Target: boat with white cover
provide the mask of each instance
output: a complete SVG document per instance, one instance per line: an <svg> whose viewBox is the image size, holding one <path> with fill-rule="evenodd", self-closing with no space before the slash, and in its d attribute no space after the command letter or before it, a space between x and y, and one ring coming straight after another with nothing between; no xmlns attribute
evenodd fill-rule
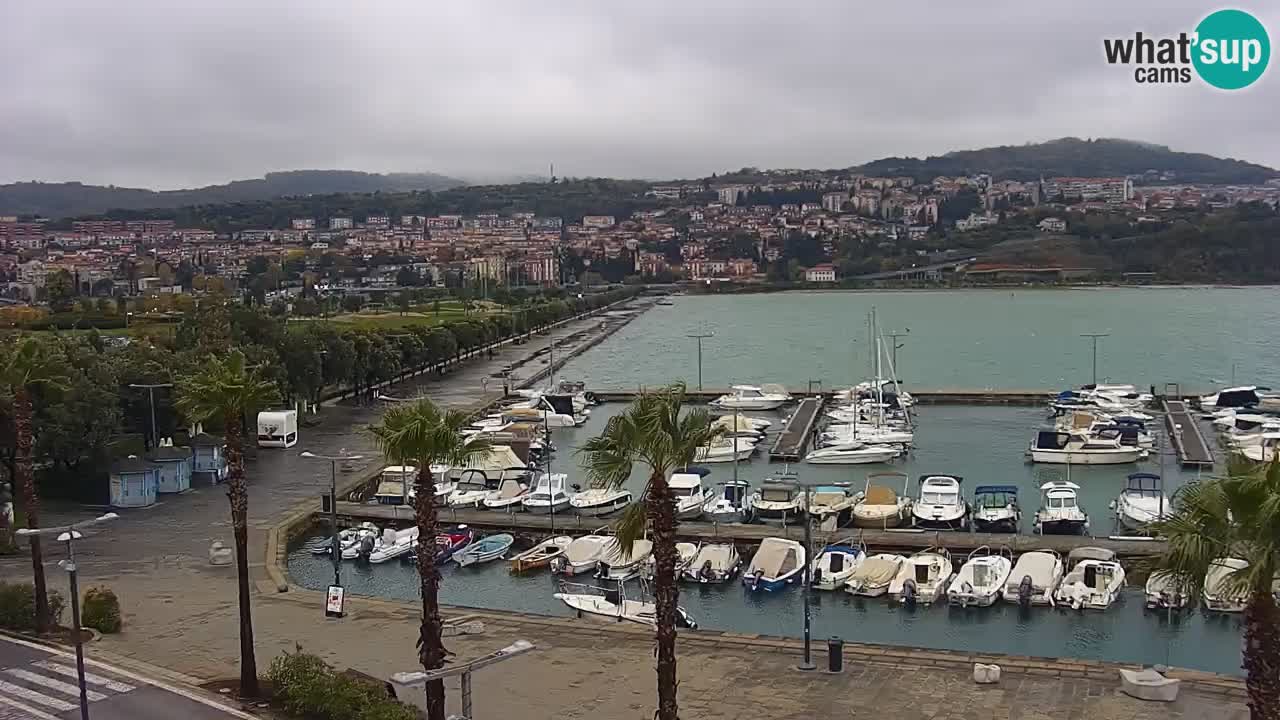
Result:
<svg viewBox="0 0 1280 720"><path fill-rule="evenodd" d="M975 488L971 519L974 530L978 532L999 533L1018 533L1022 515L1018 500L1018 487L1013 485L983 485Z"/></svg>
<svg viewBox="0 0 1280 720"><path fill-rule="evenodd" d="M737 385L731 386L731 393L719 397L709 403L714 407L729 410L774 410L794 399L781 385L773 384L765 384L760 386L746 385Z"/></svg>
<svg viewBox="0 0 1280 720"><path fill-rule="evenodd" d="M829 531L838 528L842 528L848 525L852 516L852 508L861 498L861 494L852 494L848 488L841 485L822 485L811 488L807 501L808 513L820 527Z"/></svg>
<svg viewBox="0 0 1280 720"><path fill-rule="evenodd" d="M693 559L680 576L683 580L705 584L718 584L728 581L737 573L741 566L741 559L733 543L702 544Z"/></svg>
<svg viewBox="0 0 1280 720"><path fill-rule="evenodd" d="M1203 583L1202 596L1206 609L1213 612L1236 614L1244 612L1247 602L1247 595L1228 591L1227 586L1229 577L1235 572L1247 569L1250 565L1247 561L1237 558L1218 558L1212 563Z"/></svg>
<svg viewBox="0 0 1280 720"><path fill-rule="evenodd" d="M702 478L710 473L703 468L687 468L686 471L672 474L668 482L675 506L676 518L680 520L695 520L703 514L703 505L707 500L702 483Z"/></svg>
<svg viewBox="0 0 1280 720"><path fill-rule="evenodd" d="M1248 459L1255 462L1269 462L1280 457L1280 432L1260 433L1256 442L1242 447L1235 447L1236 451Z"/></svg>
<svg viewBox="0 0 1280 720"><path fill-rule="evenodd" d="M368 559L369 563L378 564L407 555L416 545L419 533L419 529L415 526L401 530L397 530L390 528L385 529L381 538L369 554Z"/></svg>
<svg viewBox="0 0 1280 720"><path fill-rule="evenodd" d="M834 591L842 588L866 556L864 547L845 542L826 545L814 559L810 568L811 588L818 590Z"/></svg>
<svg viewBox="0 0 1280 720"><path fill-rule="evenodd" d="M498 487L487 494L483 502L483 506L488 509L512 512L523 510L523 501L529 490L528 485L520 480L510 478L502 480Z"/></svg>
<svg viewBox="0 0 1280 720"><path fill-rule="evenodd" d="M900 555L890 554L876 554L865 558L845 582L845 591L856 596L871 597L878 597L885 594L905 563L906 558Z"/></svg>
<svg viewBox="0 0 1280 720"><path fill-rule="evenodd" d="M1163 493L1161 476L1150 473L1134 473L1127 476L1125 488L1112 504L1117 520L1117 524L1124 530L1143 533L1148 532L1151 524L1160 520L1172 509L1169 498Z"/></svg>
<svg viewBox="0 0 1280 720"><path fill-rule="evenodd" d="M634 498L631 491L626 489L610 487L602 488L590 488L575 495L570 499L570 506L576 514L587 517L597 517L610 514L630 504Z"/></svg>
<svg viewBox="0 0 1280 720"><path fill-rule="evenodd" d="M643 538L634 540L630 548L625 548L618 542L617 538L613 538L598 561L596 571L596 577L604 579L618 581L628 580L639 576L650 561L653 550L653 542Z"/></svg>
<svg viewBox="0 0 1280 720"><path fill-rule="evenodd" d="M1056 604L1074 609L1108 609L1119 597L1125 586L1125 571L1117 561L1114 551L1096 547L1079 547L1068 553L1067 564L1070 569L1063 579L1054 594Z"/></svg>
<svg viewBox="0 0 1280 720"><path fill-rule="evenodd" d="M768 537L763 539L743 576L743 584L751 590L774 591L784 589L787 585L799 582L807 559L805 549L801 543L783 538Z"/></svg>
<svg viewBox="0 0 1280 720"><path fill-rule="evenodd" d="M1093 465L1133 463L1145 458L1148 452L1140 447L1123 445L1119 438L1105 438L1093 436L1081 431L1052 429L1040 430L1027 451L1032 461L1037 463Z"/></svg>
<svg viewBox="0 0 1280 720"><path fill-rule="evenodd" d="M951 582L947 590L947 600L950 605L965 607L989 607L999 600L1007 584L1013 568L1012 551L1006 547L1002 547L998 553L993 553L988 546L983 546L972 551Z"/></svg>
<svg viewBox="0 0 1280 720"><path fill-rule="evenodd" d="M572 497L566 492L567 475L562 473L543 473L538 478L532 491L526 494L522 502L524 510L532 514L541 514L562 513L570 507Z"/></svg>
<svg viewBox="0 0 1280 720"><path fill-rule="evenodd" d="M1144 588L1145 600L1145 608L1153 610L1172 610L1179 611L1188 606L1192 595L1176 575L1168 571L1155 571L1150 574Z"/></svg>
<svg viewBox="0 0 1280 720"><path fill-rule="evenodd" d="M721 482L717 489L703 505L703 514L707 520L718 523L747 523L751 517L749 504L750 486L748 482L739 480Z"/></svg>
<svg viewBox="0 0 1280 720"><path fill-rule="evenodd" d="M572 609L582 613L634 622L652 627L656 625L656 609L654 603L645 601L626 599L625 594L625 585L619 582L617 589L604 589L593 586L561 582L559 591L552 596L560 600ZM676 618L677 627L696 629L698 625L683 608L677 607Z"/></svg>
<svg viewBox="0 0 1280 720"><path fill-rule="evenodd" d="M675 546L676 560L674 566L674 578L678 581L693 561L701 548L698 544L687 542L677 542ZM645 579L653 579L656 572L656 555L651 554L646 562L644 573Z"/></svg>
<svg viewBox="0 0 1280 720"><path fill-rule="evenodd" d="M858 527L887 529L897 527L911 516L911 500L907 493L907 489L910 479L905 473L874 473L867 476L865 489L860 500L855 502L852 512L853 524ZM896 484L900 480L903 485L903 492L900 496L890 487L890 483Z"/></svg>
<svg viewBox="0 0 1280 720"><path fill-rule="evenodd" d="M923 475L919 478L920 490L920 497L912 504L913 526L943 529L968 529L969 506L960 491L961 477L950 475Z"/></svg>
<svg viewBox="0 0 1280 720"><path fill-rule="evenodd" d="M789 524L800 520L804 513L804 495L802 489L796 486L782 483L776 484L767 483L749 497L750 510L753 518L762 522L777 524Z"/></svg>
<svg viewBox="0 0 1280 720"><path fill-rule="evenodd" d="M1003 597L1008 602L1024 606L1035 605L1054 605L1053 594L1064 576L1064 565L1060 556L1055 552L1047 550L1038 550L1025 553L1018 557L1003 590Z"/></svg>
<svg viewBox="0 0 1280 720"><path fill-rule="evenodd" d="M941 548L931 548L906 558L898 574L890 584L888 590L892 599L903 604L930 604L944 597L950 584L954 571L949 552Z"/></svg>
<svg viewBox="0 0 1280 720"><path fill-rule="evenodd" d="M731 462L748 460L756 451L757 443L744 438L725 438L721 437L715 439L709 444L696 448L694 458L695 462L710 463Z"/></svg>
<svg viewBox="0 0 1280 720"><path fill-rule="evenodd" d="M552 571L557 574L568 575L575 575L594 571L599 563L609 551L615 539L611 536L593 533L574 539L565 550L563 554L553 560L551 564Z"/></svg>
<svg viewBox="0 0 1280 720"><path fill-rule="evenodd" d="M1033 531L1040 534L1059 534L1074 535L1087 534L1089 527L1089 519L1087 513L1078 505L1078 493L1080 486L1069 481L1055 480L1041 484L1042 504L1034 516Z"/></svg>
<svg viewBox="0 0 1280 720"><path fill-rule="evenodd" d="M720 417L712 422L712 428L721 438L731 438L736 437L758 443L764 438L765 433L757 424L741 414L734 413Z"/></svg>
<svg viewBox="0 0 1280 720"><path fill-rule="evenodd" d="M509 563L512 571L517 572L544 567L550 565L552 561L561 556L574 539L569 536L556 536L543 541L510 559Z"/></svg>

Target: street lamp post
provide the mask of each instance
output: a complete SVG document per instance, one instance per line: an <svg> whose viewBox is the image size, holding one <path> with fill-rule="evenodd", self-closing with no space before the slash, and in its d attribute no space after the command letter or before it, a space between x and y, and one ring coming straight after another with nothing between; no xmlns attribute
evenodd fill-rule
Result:
<svg viewBox="0 0 1280 720"><path fill-rule="evenodd" d="M706 338L714 337L714 333L705 331L700 333L693 333L687 334L687 337L696 339L697 343L698 390L703 391L702 364L702 341Z"/></svg>
<svg viewBox="0 0 1280 720"><path fill-rule="evenodd" d="M898 343L898 338L908 336L910 332L909 327L900 333L893 332L885 334L892 340L891 351L892 372L897 377L900 373L898 367L897 350L905 346Z"/></svg>
<svg viewBox="0 0 1280 720"><path fill-rule="evenodd" d="M119 518L116 513L107 513L96 518L66 526L38 529L18 529L17 535L26 537L31 536L56 535L57 541L66 543L67 558L58 565L68 572L71 598L73 630L75 645L78 687L81 720L89 720L87 689L84 665L84 656L81 632L77 569L74 552L74 541L85 537L79 530Z"/></svg>
<svg viewBox="0 0 1280 720"><path fill-rule="evenodd" d="M1098 381L1097 370L1097 358L1098 338L1109 337L1109 333L1082 333L1080 337L1090 338L1092 341L1092 383L1096 386Z"/></svg>
<svg viewBox="0 0 1280 720"><path fill-rule="evenodd" d="M148 393L150 412L151 436L151 443L153 448L158 446L158 437L155 416L154 390L158 388L171 388L173 383L159 383L157 384L130 384L128 387L138 389L146 389Z"/></svg>
<svg viewBox="0 0 1280 720"><path fill-rule="evenodd" d="M811 520L808 511L810 504L812 486L799 483L797 473L788 468L777 476L784 480L774 483L765 483L803 489L805 494L804 535L805 560L802 575L803 633L803 658L795 668L802 671L812 671L816 668L811 658L811 625L812 621L811 602L811 581L812 553Z"/></svg>
<svg viewBox="0 0 1280 720"><path fill-rule="evenodd" d="M338 455L319 455L306 450L298 455L303 458L329 461L331 465L330 509L331 549L334 573L334 586L341 586L340 575L341 551L337 527L336 498L336 462L341 461L348 461L362 459L363 455L347 455L344 450L340 450Z"/></svg>

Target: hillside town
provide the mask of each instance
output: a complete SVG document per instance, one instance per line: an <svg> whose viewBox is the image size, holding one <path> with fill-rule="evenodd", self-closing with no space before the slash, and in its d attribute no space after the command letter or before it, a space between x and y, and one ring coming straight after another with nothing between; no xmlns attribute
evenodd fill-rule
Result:
<svg viewBox="0 0 1280 720"><path fill-rule="evenodd" d="M1029 237L1062 235L1092 215L1138 227L1162 225L1185 212L1213 212L1245 203L1280 204L1280 180L1260 185L1180 185L1169 173L1119 177L1051 177L1033 181L995 180L988 174L935 178L924 184L911 177L827 176L777 169L750 183L696 182L653 184L644 195L655 205L622 218L604 214L565 218L516 213L294 217L286 227L263 227L220 233L210 228L177 226L173 220L75 220L65 230L42 218L0 217L0 274L6 299L25 302L45 302L48 278L65 270L76 296L176 294L215 287L231 292L244 288L248 279L275 269L271 292L296 293L307 287L338 293L423 286L450 287L547 286L640 278L647 281L746 282L774 280L829 284L855 278L937 280L946 272L970 272L975 280L1011 269L972 262L965 235L1009 226ZM1050 280L1088 276L1089 268L1048 268ZM849 259L872 256L872 266Z"/></svg>

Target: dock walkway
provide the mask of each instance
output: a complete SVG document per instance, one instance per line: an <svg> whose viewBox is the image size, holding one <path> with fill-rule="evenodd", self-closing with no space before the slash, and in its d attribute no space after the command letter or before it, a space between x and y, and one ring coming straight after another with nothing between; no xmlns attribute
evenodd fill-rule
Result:
<svg viewBox="0 0 1280 720"><path fill-rule="evenodd" d="M1185 467L1211 467L1214 463L1213 453L1200 428L1196 419L1184 401L1165 399L1163 403L1166 430L1178 457L1180 464Z"/></svg>
<svg viewBox="0 0 1280 720"><path fill-rule="evenodd" d="M812 437L814 428L819 417L825 401L823 396L804 398L788 420L785 426L778 436L769 452L769 458L774 461L797 462L802 458Z"/></svg>
<svg viewBox="0 0 1280 720"><path fill-rule="evenodd" d="M910 553L934 547L945 547L961 562L964 555L984 545L996 549L1005 545L1015 553L1037 550L1052 550L1065 556L1070 550L1087 546L1108 548L1122 558L1147 557L1163 553L1165 541L1148 539L1120 539L1098 537L980 533L929 530L844 528L828 532L813 530L812 541L815 548L835 539L851 538L866 545L869 551ZM568 512L554 516L522 513L513 514L485 511L443 509L438 513L441 523L465 524L486 532L508 532L534 542L550 534L585 535L611 523L608 518L584 517ZM795 524L785 528L760 524L720 524L697 521L682 521L677 530L678 540L691 542L730 541L753 546L765 538L783 536L798 540L803 538L803 524ZM386 505L339 502L337 508L341 525L354 525L367 520L380 525L391 523L407 525L413 522L412 508Z"/></svg>

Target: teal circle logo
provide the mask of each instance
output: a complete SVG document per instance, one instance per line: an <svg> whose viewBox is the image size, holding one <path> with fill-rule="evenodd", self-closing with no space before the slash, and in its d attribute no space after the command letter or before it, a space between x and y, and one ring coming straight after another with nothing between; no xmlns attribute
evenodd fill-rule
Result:
<svg viewBox="0 0 1280 720"><path fill-rule="evenodd" d="M1270 54L1269 37L1264 26L1252 15L1241 10L1225 9L1214 12L1203 19L1196 28L1196 37L1192 60L1195 68L1200 77L1211 86L1225 90L1235 90L1247 87L1259 79L1267 67Z"/></svg>

